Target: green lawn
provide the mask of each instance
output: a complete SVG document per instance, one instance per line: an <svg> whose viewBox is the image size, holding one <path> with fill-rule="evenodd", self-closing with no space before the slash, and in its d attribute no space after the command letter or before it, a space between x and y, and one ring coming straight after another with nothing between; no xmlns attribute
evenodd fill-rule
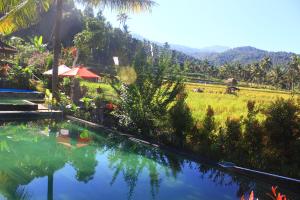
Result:
<svg viewBox="0 0 300 200"><path fill-rule="evenodd" d="M109 84L103 83L99 83L91 82L83 80L81 82L81 86L85 85L86 86L88 87L88 94L89 96L94 97L98 95L97 93L97 89L100 87L104 95L104 97L107 101L111 101L114 102L118 101L118 98L114 90Z"/></svg>

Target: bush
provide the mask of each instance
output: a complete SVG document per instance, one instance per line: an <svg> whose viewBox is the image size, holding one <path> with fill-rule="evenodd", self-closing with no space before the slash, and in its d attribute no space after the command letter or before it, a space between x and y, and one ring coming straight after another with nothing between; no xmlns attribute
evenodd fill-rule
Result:
<svg viewBox="0 0 300 200"><path fill-rule="evenodd" d="M235 119L227 118L226 123L225 142L225 152L229 158L234 158L232 159L239 158L241 146L242 137L241 124L240 119Z"/></svg>
<svg viewBox="0 0 300 200"><path fill-rule="evenodd" d="M207 109L206 115L203 122L203 129L202 131L205 136L205 138L209 138L211 133L216 129L216 125L214 116L214 112L213 108L209 105Z"/></svg>
<svg viewBox="0 0 300 200"><path fill-rule="evenodd" d="M176 102L176 97L183 89L183 81L178 70L179 66L172 63L171 55L167 49L163 50L157 59L153 59L152 57L148 57L146 49L142 49L135 58L132 68L136 73L136 80L129 83L125 83L120 79L113 84L112 85L120 97L120 112L118 116L125 125L136 128L137 132L146 137L157 137L159 133L166 129L168 118L168 110L173 103Z"/></svg>
<svg viewBox="0 0 300 200"><path fill-rule="evenodd" d="M201 123L197 122L194 126L188 139L191 146L192 145L193 150L198 152L203 155L210 155L215 153L217 147L214 143L216 140L216 135L214 135L214 132L216 128L216 125L214 117L214 112L211 106L208 106L205 118L204 119L203 123ZM214 148L213 150L211 149Z"/></svg>
<svg viewBox="0 0 300 200"><path fill-rule="evenodd" d="M182 94L178 96L178 100L174 106L170 109L170 119L171 125L174 130L174 136L173 144L182 147L185 142L186 135L188 131L190 131L193 125L193 120L190 109L189 108L185 102L186 97L186 93L182 92Z"/></svg>
<svg viewBox="0 0 300 200"><path fill-rule="evenodd" d="M256 116L258 112L259 111L255 109L255 101L248 101L247 105L248 111L247 117L244 121L245 128L244 137L244 149L247 154L248 160L247 158L248 163L253 165L261 163L261 156L263 145L263 139L264 135L263 128L259 122L256 118Z"/></svg>
<svg viewBox="0 0 300 200"><path fill-rule="evenodd" d="M63 80L62 84L63 88L62 89L66 95L67 94L69 96L70 96L71 90L71 86L72 82L70 78L66 77L64 77Z"/></svg>
<svg viewBox="0 0 300 200"><path fill-rule="evenodd" d="M269 145L273 148L275 148L280 151L283 157L288 160L290 159L294 159L296 148L297 139L299 141L300 133L299 107L292 99L286 100L282 99L278 99L269 106L266 111L266 117L265 126L269 139Z"/></svg>

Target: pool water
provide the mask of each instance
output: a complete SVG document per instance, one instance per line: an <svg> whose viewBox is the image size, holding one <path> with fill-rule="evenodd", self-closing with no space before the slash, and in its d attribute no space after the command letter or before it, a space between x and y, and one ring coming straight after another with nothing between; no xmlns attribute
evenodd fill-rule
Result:
<svg viewBox="0 0 300 200"><path fill-rule="evenodd" d="M8 92L23 93L36 93L36 91L30 90L20 89L16 89L4 88L0 88L0 94L2 92L6 92L4 93Z"/></svg>
<svg viewBox="0 0 300 200"><path fill-rule="evenodd" d="M10 105L27 105L28 103L22 99L14 98L0 98L0 106L1 104Z"/></svg>
<svg viewBox="0 0 300 200"><path fill-rule="evenodd" d="M244 194L249 194L252 189L258 199L271 199L265 194L270 192L271 185L244 177L233 173L229 173L205 164L197 163L171 153L164 152L156 148L136 143L124 137L98 131L93 131L70 122L57 122L49 120L40 121L17 123L4 123L0 128L0 199L34 199L38 200L49 199L63 199L67 200L86 199L90 200L97 199L170 199L174 200L185 199L201 199L206 200L239 199ZM291 199L299 199L299 195L287 190L282 190Z"/></svg>

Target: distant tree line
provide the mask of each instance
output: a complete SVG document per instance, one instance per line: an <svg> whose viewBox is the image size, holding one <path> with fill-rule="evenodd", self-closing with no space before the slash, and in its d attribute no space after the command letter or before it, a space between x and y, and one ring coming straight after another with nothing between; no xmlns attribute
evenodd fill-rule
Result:
<svg viewBox="0 0 300 200"><path fill-rule="evenodd" d="M271 85L279 89L283 89L290 90L300 89L300 83L299 85L300 75L300 56L295 55L290 58L289 64L285 65L274 65L269 57L264 58L260 62L256 62L251 64L243 65L239 63L227 63L221 66L217 67L208 62L207 60L198 62L199 63L193 63L189 69L189 72L193 74L199 74L199 77L213 78L224 79L231 78L235 78L239 80L247 83L251 83L259 85Z"/></svg>

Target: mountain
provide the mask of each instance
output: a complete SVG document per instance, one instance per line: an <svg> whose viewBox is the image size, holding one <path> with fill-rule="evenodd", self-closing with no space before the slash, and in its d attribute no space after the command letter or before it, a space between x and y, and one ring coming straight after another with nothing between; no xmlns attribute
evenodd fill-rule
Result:
<svg viewBox="0 0 300 200"><path fill-rule="evenodd" d="M259 62L261 60L266 57L270 57L274 65L285 65L289 62L292 55L296 53L288 52L279 51L281 52L274 52L258 49L254 47L248 46L233 48L222 46L217 45L208 47L200 48L194 48L182 45L174 44L169 44L171 49L181 52L187 55L195 58L201 60L207 60L211 63L218 66L222 65L226 63L236 63L238 62L242 64L250 64L255 62ZM140 40L146 40L142 35L133 34L133 38L134 37ZM164 45L159 42L151 41L159 45Z"/></svg>
<svg viewBox="0 0 300 200"><path fill-rule="evenodd" d="M212 53L204 55L203 53L195 54L194 57L195 57L202 60L207 59L207 60L215 65L222 65L226 63L236 63L238 62L242 64L249 64L254 62L258 62L264 58L266 57L270 57L274 65L285 65L289 62L292 55L295 55L295 53L287 52L271 52L259 49L250 46L247 46L243 47L239 47L231 49L228 50L220 53Z"/></svg>
<svg viewBox="0 0 300 200"><path fill-rule="evenodd" d="M203 54L205 55L213 53L221 53L230 49L230 47L222 46L218 45L210 46L202 48L196 48L190 47L183 45L169 43L171 49L174 50L179 51L186 54L190 56L197 57L198 54ZM138 34L132 34L133 37L139 40L149 40L149 39L146 38ZM163 45L163 43L155 41L150 40L151 42L153 42L159 45Z"/></svg>
<svg viewBox="0 0 300 200"><path fill-rule="evenodd" d="M174 44L170 44L170 48L174 50L180 51L190 56L192 56L196 58L199 58L199 56L204 57L212 55L216 53L221 53L225 51L230 49L229 47L214 45L216 46L212 46L201 48L193 48L181 45Z"/></svg>

